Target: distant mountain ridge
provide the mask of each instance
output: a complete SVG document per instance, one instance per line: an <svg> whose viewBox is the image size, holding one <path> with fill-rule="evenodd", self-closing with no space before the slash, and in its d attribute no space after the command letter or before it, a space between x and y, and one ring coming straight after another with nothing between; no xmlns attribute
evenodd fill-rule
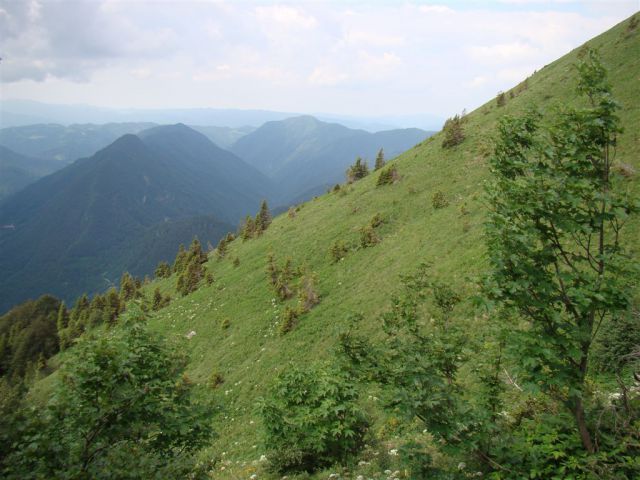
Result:
<svg viewBox="0 0 640 480"><path fill-rule="evenodd" d="M48 161L19 154L1 145L0 146L0 200L1 200L20 190L40 177L52 172L54 169Z"/></svg>
<svg viewBox="0 0 640 480"><path fill-rule="evenodd" d="M203 135L183 125L153 127L137 135L124 135L91 157L81 159L53 174L39 180L0 203L0 224L15 226L0 231L0 310L4 310L16 303L47 292L69 300L85 291L92 293L104 289L110 281L115 283L125 269L138 276L150 273L159 260L171 260L180 242L188 242L197 234L204 244L213 243L229 231L234 230L240 217L257 212L261 199L270 196L270 180L234 155L217 147Z"/></svg>
<svg viewBox="0 0 640 480"><path fill-rule="evenodd" d="M261 127L241 138L231 147L231 151L271 178L277 186L278 191L277 202L283 204L294 199L300 201L308 199L332 185L344 181L345 171L358 155L368 159L371 167L379 149L383 147L387 160L394 157L424 140L433 133L418 129L402 129L370 133L363 130L354 130L339 124L323 122L311 116L299 116L280 121L268 122Z"/></svg>

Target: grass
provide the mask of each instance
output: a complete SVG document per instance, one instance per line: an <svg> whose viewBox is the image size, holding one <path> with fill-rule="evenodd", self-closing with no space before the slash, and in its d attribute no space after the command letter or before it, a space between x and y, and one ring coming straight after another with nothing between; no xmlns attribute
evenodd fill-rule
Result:
<svg viewBox="0 0 640 480"><path fill-rule="evenodd" d="M431 262L433 275L449 283L467 298L477 291L477 280L486 269L483 224L486 209L483 198L483 184L489 177L487 160L496 123L502 115L517 115L534 105L549 112L558 104L576 104L574 65L579 48L527 78L527 88L518 92L499 108L494 98L467 116L465 142L447 151L441 147L442 134L432 137L393 160L401 179L393 185L376 187L378 171L338 192L330 193L302 205L293 219L284 214L276 218L263 236L244 242L239 239L230 244L227 256L220 261L212 255L207 265L217 280L182 299L174 292L175 278L156 281L145 288L149 298L157 285L175 299L170 306L152 315L150 327L180 342L192 355L188 374L194 382L202 384L201 395L215 399L221 407L215 422L218 437L203 454L221 459L214 478L247 478L255 472L261 478L272 478L259 459L264 452L260 437L261 426L254 405L272 378L291 363L330 362L338 334L349 327L349 314L358 312L365 318L358 328L371 337L380 336L379 314L386 308L390 295L397 291L399 275L412 272L421 261ZM640 170L640 99L637 88L640 66L640 30L627 31L628 20L591 41L589 45L599 48L614 87L614 94L623 106L619 113L626 130L619 140L617 160ZM279 263L289 256L295 265L314 271L321 302L308 313L301 316L296 328L282 337L277 328L287 303L276 301L265 275L267 254L272 251ZM380 443L363 453L362 460L378 448L377 465L396 465L388 452L394 446L394 418L382 414L371 399L362 400L377 422L373 425ZM387 221L377 229L382 242L369 248L359 248L359 230L378 212ZM353 246L344 259L332 264L328 249L337 238ZM637 258L640 247L638 219L627 228L626 238ZM470 307L462 313L471 327L481 331L484 322ZM640 194L640 183L637 175L621 181L621 187ZM212 372L221 372L225 382L214 390L205 386ZM442 191L449 205L435 210L431 200L435 191ZM373 477L365 464L350 469ZM311 478L326 478L329 470ZM189 340L184 336L193 330L197 333ZM231 261L236 257L241 261L237 268Z"/></svg>

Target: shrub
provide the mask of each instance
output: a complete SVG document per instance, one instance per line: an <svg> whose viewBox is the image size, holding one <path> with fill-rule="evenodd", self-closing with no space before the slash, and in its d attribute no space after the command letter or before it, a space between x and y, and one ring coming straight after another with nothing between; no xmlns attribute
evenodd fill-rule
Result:
<svg viewBox="0 0 640 480"><path fill-rule="evenodd" d="M287 216L292 219L295 218L296 214L296 209L292 206L293 207L289 207L288 211Z"/></svg>
<svg viewBox="0 0 640 480"><path fill-rule="evenodd" d="M329 250L330 258L331 256L332 263L336 263L346 257L348 251L348 247L344 242L340 240L334 241Z"/></svg>
<svg viewBox="0 0 640 480"><path fill-rule="evenodd" d="M215 389L224 383L224 378L222 374L218 371L214 370L210 375L207 382L208 386L212 389Z"/></svg>
<svg viewBox="0 0 640 480"><path fill-rule="evenodd" d="M166 278L170 277L171 273L171 268L167 261L161 261L158 265L154 273L154 274L156 278Z"/></svg>
<svg viewBox="0 0 640 480"><path fill-rule="evenodd" d="M496 102L498 107L503 107L505 104L506 106L506 97L504 92L499 92L496 98Z"/></svg>
<svg viewBox="0 0 640 480"><path fill-rule="evenodd" d="M297 310L287 305L285 308L282 321L279 327L279 331L280 335L284 335L289 332L293 330L297 324L299 315Z"/></svg>
<svg viewBox="0 0 640 480"><path fill-rule="evenodd" d="M380 239L375 230L370 224L360 229L360 246L363 248L371 247L379 243Z"/></svg>
<svg viewBox="0 0 640 480"><path fill-rule="evenodd" d="M311 472L335 462L344 460L347 456L356 452L362 447L366 424L364 416L357 405L358 392L354 383L342 372L316 367L303 369L292 366L279 375L268 391L266 398L261 400L259 406L264 425L264 440L268 458L272 468L281 473L292 471L304 471Z"/></svg>
<svg viewBox="0 0 640 480"><path fill-rule="evenodd" d="M397 168L393 165L381 171L378 177L376 184L378 186L389 185L395 183L399 180L399 176L397 172Z"/></svg>
<svg viewBox="0 0 640 480"><path fill-rule="evenodd" d="M375 165L374 170L379 170L385 166L384 150L381 147L376 157Z"/></svg>
<svg viewBox="0 0 640 480"><path fill-rule="evenodd" d="M298 311L301 315L305 313L319 303L320 299L315 286L315 278L313 274L307 274L302 278L299 289L298 296Z"/></svg>
<svg viewBox="0 0 640 480"><path fill-rule="evenodd" d="M464 115L455 115L454 117L447 119L443 127L444 137L442 144L442 148L450 148L458 145L463 142L465 137L464 132L463 124L466 120Z"/></svg>
<svg viewBox="0 0 640 480"><path fill-rule="evenodd" d="M240 262L240 261L238 257L235 257L233 261L233 266L237 268L238 266L239 268Z"/></svg>
<svg viewBox="0 0 640 480"><path fill-rule="evenodd" d="M443 192L439 191L438 191L433 194L432 199L432 205L434 209L440 209L446 207L449 203L445 196Z"/></svg>
<svg viewBox="0 0 640 480"><path fill-rule="evenodd" d="M382 215L380 213L376 213L371 219L370 222L370 226L375 229L382 225L384 223L384 219Z"/></svg>
<svg viewBox="0 0 640 480"><path fill-rule="evenodd" d="M361 156L357 158L355 162L352 166L350 166L346 173L347 183L352 183L362 178L366 177L369 173L369 169L366 160L362 160Z"/></svg>

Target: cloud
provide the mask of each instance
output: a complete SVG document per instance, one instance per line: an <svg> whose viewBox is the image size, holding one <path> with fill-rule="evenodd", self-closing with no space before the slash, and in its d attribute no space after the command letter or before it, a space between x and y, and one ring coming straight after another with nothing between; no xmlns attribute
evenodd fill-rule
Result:
<svg viewBox="0 0 640 480"><path fill-rule="evenodd" d="M419 11L423 13L427 13L446 14L454 13L454 10L449 7L442 5L423 5L419 7Z"/></svg>
<svg viewBox="0 0 640 480"><path fill-rule="evenodd" d="M268 22L277 24L286 28L297 29L313 29L317 24L316 19L312 16L304 13L300 10L289 6L275 5L277 6L264 6L256 8L256 14L259 19L264 22Z"/></svg>

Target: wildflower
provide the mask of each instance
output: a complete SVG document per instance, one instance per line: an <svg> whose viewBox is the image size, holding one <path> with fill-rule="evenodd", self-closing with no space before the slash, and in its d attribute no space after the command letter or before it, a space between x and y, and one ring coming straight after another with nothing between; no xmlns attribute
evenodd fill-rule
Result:
<svg viewBox="0 0 640 480"><path fill-rule="evenodd" d="M396 449L392 449L390 450L389 451L389 455L392 456L398 456L398 450Z"/></svg>

